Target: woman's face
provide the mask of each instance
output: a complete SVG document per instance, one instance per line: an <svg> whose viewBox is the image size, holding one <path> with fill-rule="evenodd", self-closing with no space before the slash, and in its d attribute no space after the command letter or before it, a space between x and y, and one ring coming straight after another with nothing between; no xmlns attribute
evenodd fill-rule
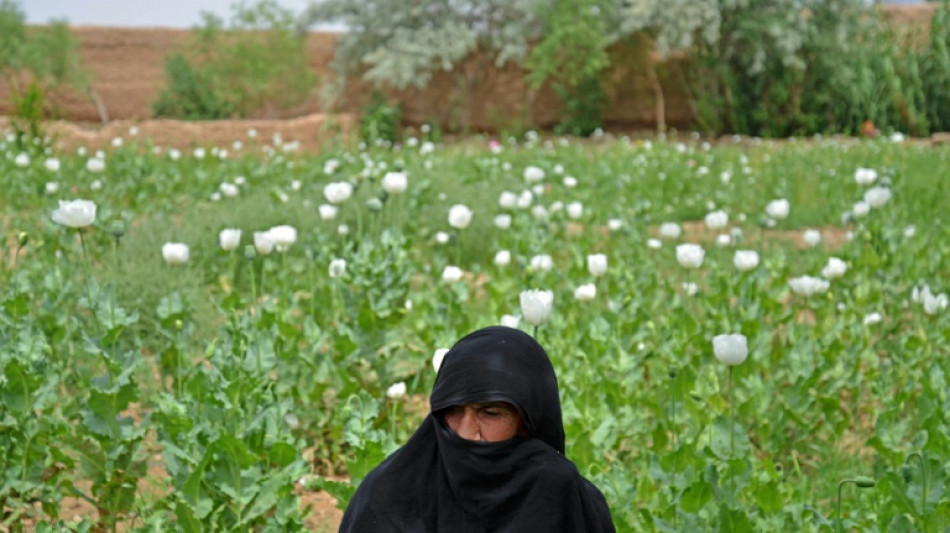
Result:
<svg viewBox="0 0 950 533"><path fill-rule="evenodd" d="M508 440L517 436L527 436L527 432L516 408L511 404L504 402L487 402L453 406L446 409L443 416L447 425L461 437L468 440L488 442L496 442Z"/></svg>

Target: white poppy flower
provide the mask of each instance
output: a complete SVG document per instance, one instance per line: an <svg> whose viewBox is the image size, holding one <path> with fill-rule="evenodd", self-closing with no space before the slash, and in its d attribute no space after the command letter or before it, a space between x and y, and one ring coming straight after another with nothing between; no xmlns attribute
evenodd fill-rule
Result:
<svg viewBox="0 0 950 533"><path fill-rule="evenodd" d="M405 396L407 392L407 387L405 382L398 382L387 388L386 393L387 398L396 399Z"/></svg>
<svg viewBox="0 0 950 533"><path fill-rule="evenodd" d="M348 182L333 182L326 185L323 192L326 200L332 204L340 204L350 198L353 192L353 186Z"/></svg>
<svg viewBox="0 0 950 533"><path fill-rule="evenodd" d="M523 318L528 323L534 326L538 326L542 325L549 319L553 304L554 295L552 291L548 290L543 290L536 289L520 292L520 300Z"/></svg>
<svg viewBox="0 0 950 533"><path fill-rule="evenodd" d="M722 210L717 210L707 214L705 217L705 223L708 228L715 230L724 228L728 223L728 214Z"/></svg>
<svg viewBox="0 0 950 533"><path fill-rule="evenodd" d="M254 245L257 252L262 255L268 255L273 251L276 243L270 231L264 231L262 232L254 232Z"/></svg>
<svg viewBox="0 0 950 533"><path fill-rule="evenodd" d="M273 240L274 241L275 249L280 252L284 252L288 250L290 246L294 244L297 240L297 230L293 226L285 225L280 225L271 228L268 232Z"/></svg>
<svg viewBox="0 0 950 533"><path fill-rule="evenodd" d="M697 268L702 265L705 253L704 249L700 245L685 243L677 246L676 249L676 256L677 260L683 267L690 268Z"/></svg>
<svg viewBox="0 0 950 533"><path fill-rule="evenodd" d="M537 271L545 272L550 271L553 267L553 260L551 256L547 254L539 254L531 257L530 264L531 268Z"/></svg>
<svg viewBox="0 0 950 533"><path fill-rule="evenodd" d="M441 348L434 351L432 359L432 365L436 372L438 372L441 366L445 356L450 350L446 348Z"/></svg>
<svg viewBox="0 0 950 533"><path fill-rule="evenodd" d="M576 288L574 292L575 299L582 301L588 301L593 300L596 296L596 286L592 283L582 285Z"/></svg>
<svg viewBox="0 0 950 533"><path fill-rule="evenodd" d="M321 204L318 208L319 215L322 220L332 220L337 216L338 210L336 206L329 204Z"/></svg>
<svg viewBox="0 0 950 533"><path fill-rule="evenodd" d="M500 267L504 267L510 264L511 260L511 255L510 251L506 250L502 250L497 252L493 260L494 264Z"/></svg>
<svg viewBox="0 0 950 533"><path fill-rule="evenodd" d="M584 209L582 203L575 201L567 205L566 210L570 218L574 219L578 219L582 217Z"/></svg>
<svg viewBox="0 0 950 533"><path fill-rule="evenodd" d="M868 185L876 181L878 176L876 170L868 168L858 168L855 172L854 176L855 182L861 185Z"/></svg>
<svg viewBox="0 0 950 533"><path fill-rule="evenodd" d="M334 279L342 277L345 273L347 264L346 259L336 258L331 261L329 265L328 270L329 277Z"/></svg>
<svg viewBox="0 0 950 533"><path fill-rule="evenodd" d="M734 264L737 269L744 272L754 269L759 265L759 255L756 251L750 250L736 250L734 257Z"/></svg>
<svg viewBox="0 0 950 533"><path fill-rule="evenodd" d="M447 265L444 269L442 275L442 279L447 283L455 283L462 279L464 273L462 269L456 266L451 265Z"/></svg>
<svg viewBox="0 0 950 533"><path fill-rule="evenodd" d="M457 229L464 229L470 224L472 217L472 211L466 206L462 204L455 204L450 208L448 216L448 221L451 226Z"/></svg>
<svg viewBox="0 0 950 533"><path fill-rule="evenodd" d="M407 188L408 183L407 174L404 172L388 172L384 177L381 183L382 188L389 194L394 195L403 193Z"/></svg>
<svg viewBox="0 0 950 533"><path fill-rule="evenodd" d="M852 208L852 213L855 218L860 218L866 216L870 211L871 205L864 201L859 201L854 204Z"/></svg>
<svg viewBox="0 0 950 533"><path fill-rule="evenodd" d="M724 334L713 337L713 348L716 358L722 363L729 366L735 366L741 364L747 358L748 352L747 337L741 334Z"/></svg>
<svg viewBox="0 0 950 533"><path fill-rule="evenodd" d="M53 221L59 224L75 228L80 228L89 226L94 222L96 215L96 204L88 200L79 199L69 201L59 200L59 208L53 211L52 216Z"/></svg>
<svg viewBox="0 0 950 533"><path fill-rule="evenodd" d="M830 285L828 281L823 279L805 275L790 279L788 283L794 293L809 296L827 291Z"/></svg>
<svg viewBox="0 0 950 533"><path fill-rule="evenodd" d="M511 328L518 328L519 322L520 322L520 318L516 316L508 314L506 314L501 317L500 321L500 325Z"/></svg>
<svg viewBox="0 0 950 533"><path fill-rule="evenodd" d="M500 194L498 202L501 208L509 209L516 207L518 201L518 197L515 193L508 191L504 191Z"/></svg>
<svg viewBox="0 0 950 533"><path fill-rule="evenodd" d="M524 179L529 183L537 182L543 180L545 176L545 171L539 167L533 166L529 166L525 168L523 175Z"/></svg>
<svg viewBox="0 0 950 533"><path fill-rule="evenodd" d="M678 223L672 222L666 222L662 223L659 229L659 233L660 237L668 239L678 239L682 234L682 229Z"/></svg>
<svg viewBox="0 0 950 533"><path fill-rule="evenodd" d="M587 264L590 274L596 277L602 276L606 274L608 269L608 262L606 254L592 254L587 256Z"/></svg>
<svg viewBox="0 0 950 533"><path fill-rule="evenodd" d="M219 234L219 244L222 249L226 251L234 251L239 245L242 232L240 229L234 229L228 228L223 230Z"/></svg>
<svg viewBox="0 0 950 533"><path fill-rule="evenodd" d="M220 184L219 189L223 196L228 197L235 197L239 194L239 190L237 186L231 183L225 182Z"/></svg>
<svg viewBox="0 0 950 533"><path fill-rule="evenodd" d="M790 205L788 199L777 199L769 202L766 207L766 212L771 219L780 220L787 218L790 210Z"/></svg>
<svg viewBox="0 0 950 533"><path fill-rule="evenodd" d="M172 265L185 264L189 259L189 247L183 243L173 243L169 242L164 244L162 247L162 254L163 258L167 264Z"/></svg>
<svg viewBox="0 0 950 533"><path fill-rule="evenodd" d="M863 197L865 202L872 208L877 208L884 205L891 199L892 195L891 190L886 187L873 187L865 192Z"/></svg>
<svg viewBox="0 0 950 533"><path fill-rule="evenodd" d="M828 279L834 279L839 278L844 275L847 270L847 263L836 257L830 257L826 266L822 270L822 276Z"/></svg>

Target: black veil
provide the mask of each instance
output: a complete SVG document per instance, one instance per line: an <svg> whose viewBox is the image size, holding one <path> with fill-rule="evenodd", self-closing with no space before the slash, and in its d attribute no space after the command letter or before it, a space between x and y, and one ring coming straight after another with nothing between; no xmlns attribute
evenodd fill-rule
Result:
<svg viewBox="0 0 950 533"><path fill-rule="evenodd" d="M564 455L564 435L556 376L546 352L532 337L517 329L495 326L475 331L457 342L444 358L430 400L431 411L408 442L379 465L362 482L344 514L340 533L529 532L614 532L606 500L596 487L581 476L574 465ZM468 441L458 436L444 423L440 411L453 405L502 400L516 406L527 427L530 437L490 443Z"/></svg>

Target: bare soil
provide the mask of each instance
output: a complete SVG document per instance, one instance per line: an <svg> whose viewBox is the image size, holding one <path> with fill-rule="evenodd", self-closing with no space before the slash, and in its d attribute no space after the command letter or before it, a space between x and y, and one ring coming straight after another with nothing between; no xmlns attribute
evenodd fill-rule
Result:
<svg viewBox="0 0 950 533"><path fill-rule="evenodd" d="M804 229L779 229L747 230L743 235L743 245L757 246L764 242L791 244L797 248L802 249L807 247L803 238ZM683 231L683 242L689 242L710 244L715 243L717 236L723 231L707 229L704 221L688 221L681 224ZM838 250L847 240L848 228L829 226L821 228L812 228L819 231L821 235L821 246L828 250ZM658 228L652 228L652 234L658 234Z"/></svg>

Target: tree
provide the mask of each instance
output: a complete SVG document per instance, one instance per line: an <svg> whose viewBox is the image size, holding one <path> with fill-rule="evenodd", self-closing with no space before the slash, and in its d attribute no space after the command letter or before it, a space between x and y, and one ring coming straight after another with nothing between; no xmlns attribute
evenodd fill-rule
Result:
<svg viewBox="0 0 950 533"><path fill-rule="evenodd" d="M304 29L321 22L341 22L349 29L339 39L333 65L338 74L336 87L339 92L347 78L357 72L377 88L421 88L427 85L436 71L451 71L456 73L456 86L453 95L453 111L461 113L460 126L468 130L471 92L490 61L498 68L510 61L520 62L527 56L530 42L541 35L542 22L538 14L541 0L326 0L311 5L302 16L300 26Z"/></svg>
<svg viewBox="0 0 950 533"><path fill-rule="evenodd" d="M535 93L546 83L551 82L565 106L564 116L556 129L576 135L588 135L601 125L600 110L604 97L600 74L611 64L606 50L616 38L610 31L603 0L553 0L543 13L544 29L543 37L533 48L524 66L529 70L528 79L530 89L529 102L533 102Z"/></svg>
<svg viewBox="0 0 950 533"><path fill-rule="evenodd" d="M627 38L639 36L649 39L648 47L655 47L662 59L668 59L672 53L690 49L699 41L711 44L718 41L721 20L720 1L716 0L624 0L619 11L620 33ZM648 77L655 100L657 130L661 132L666 131L664 92L652 57L648 56L645 61Z"/></svg>

